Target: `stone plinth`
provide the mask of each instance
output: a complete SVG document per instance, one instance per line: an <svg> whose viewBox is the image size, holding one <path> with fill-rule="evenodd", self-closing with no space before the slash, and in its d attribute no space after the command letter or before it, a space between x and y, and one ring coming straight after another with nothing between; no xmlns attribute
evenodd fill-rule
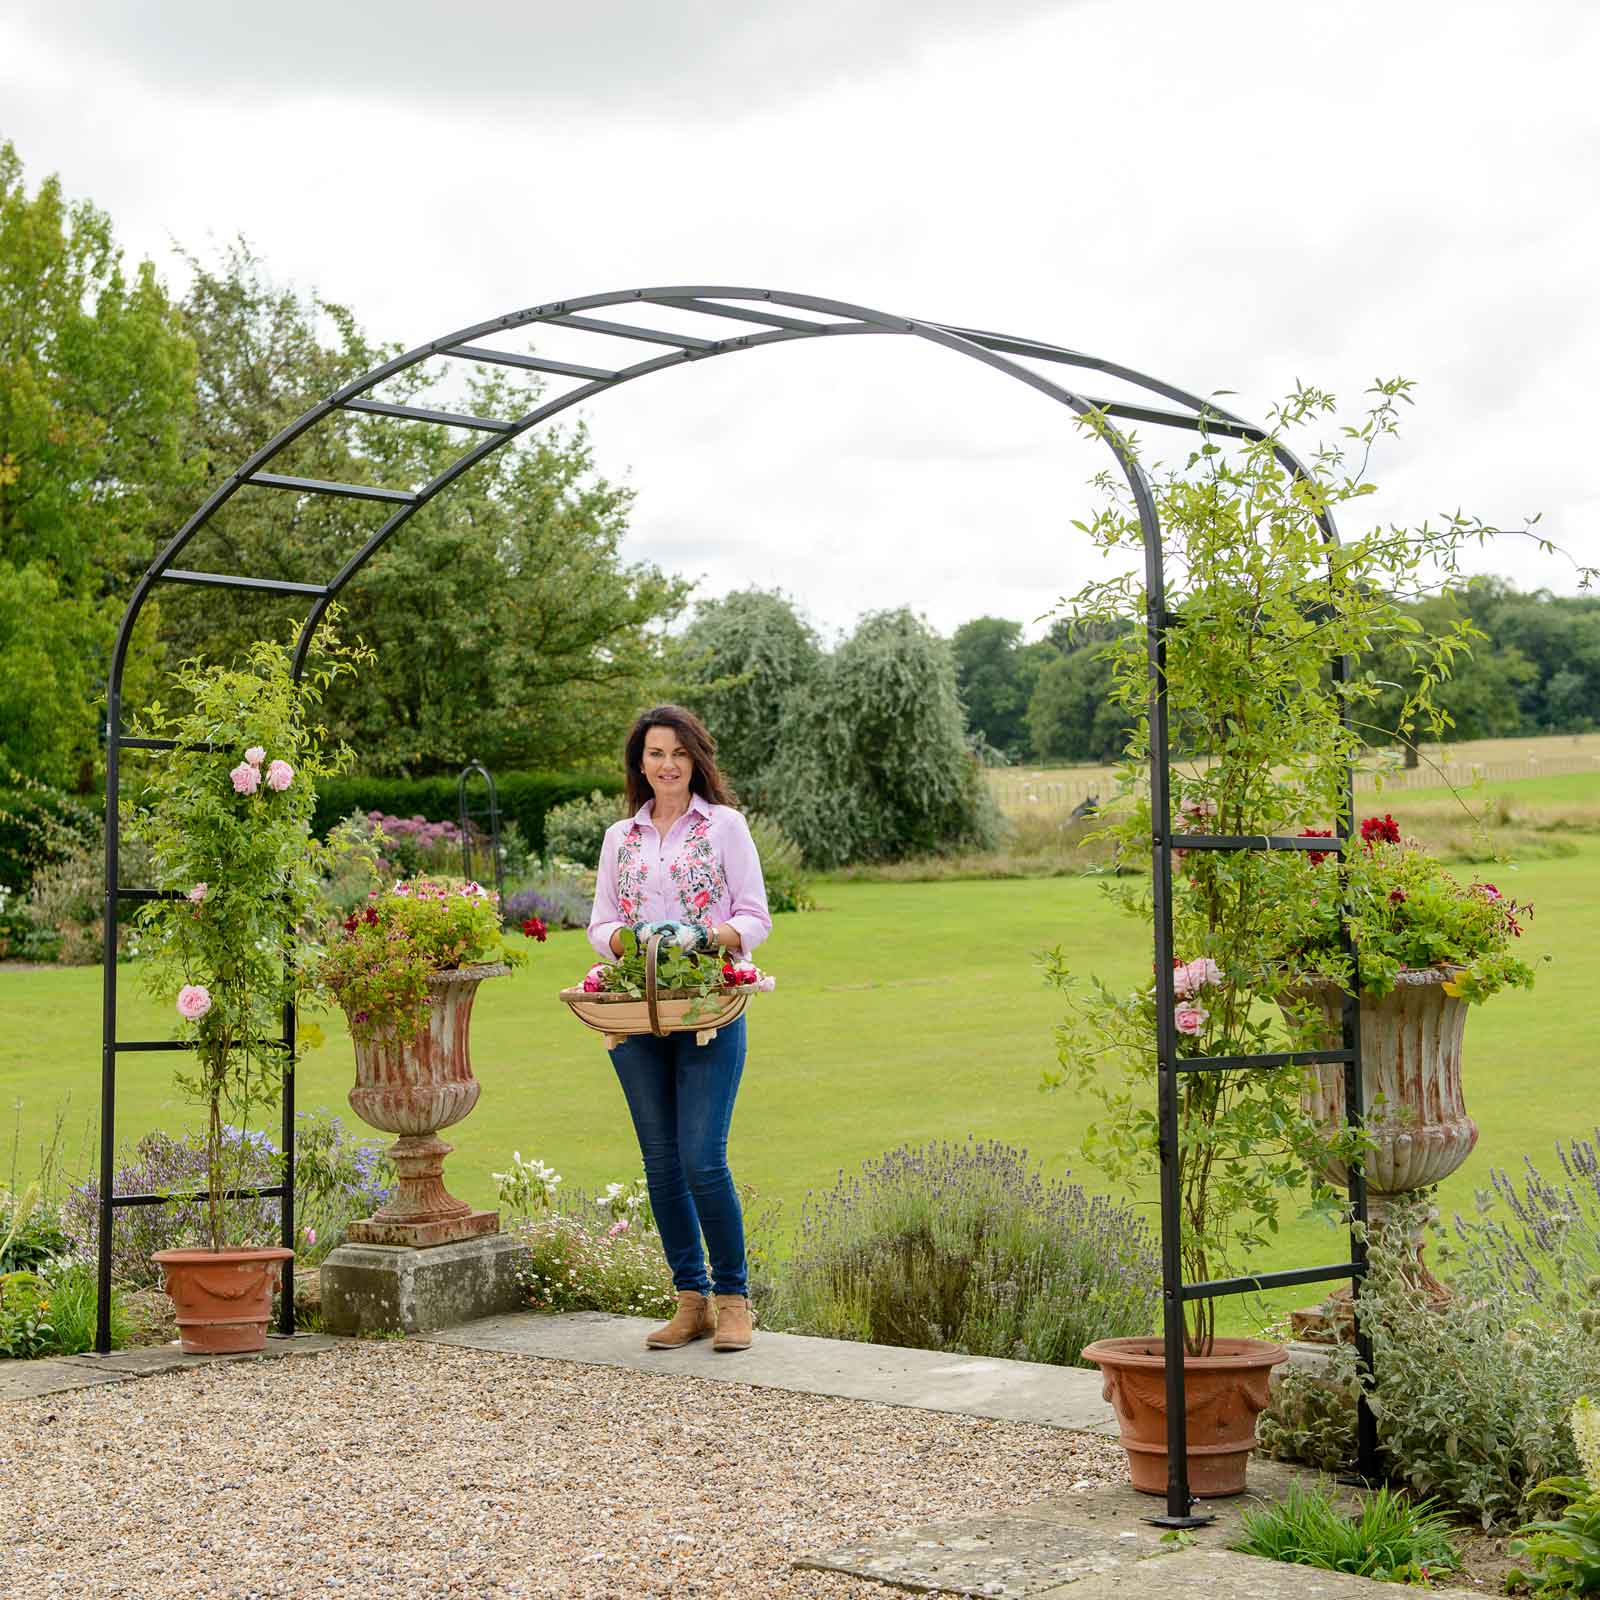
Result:
<svg viewBox="0 0 1600 1600"><path fill-rule="evenodd" d="M425 1221L387 1220L380 1213L369 1219L353 1222L346 1227L346 1239L353 1244L391 1246L424 1249L496 1235L501 1231L499 1211L468 1211L459 1216Z"/></svg>
<svg viewBox="0 0 1600 1600"><path fill-rule="evenodd" d="M344 1244L331 1253L321 1268L322 1323L327 1332L348 1335L427 1332L520 1308L525 1296L517 1279L516 1264L524 1248L512 1235L498 1234L422 1249L390 1245Z"/></svg>

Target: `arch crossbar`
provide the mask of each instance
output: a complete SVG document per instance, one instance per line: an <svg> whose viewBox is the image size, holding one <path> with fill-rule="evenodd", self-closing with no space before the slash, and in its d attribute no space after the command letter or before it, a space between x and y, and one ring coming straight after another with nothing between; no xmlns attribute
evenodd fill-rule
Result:
<svg viewBox="0 0 1600 1600"><path fill-rule="evenodd" d="M293 660L297 677L328 606L413 516L488 458L562 412L629 383L706 360L795 341L876 335L914 337L995 370L1081 417L1091 417L1129 487L1144 538L1150 700L1151 790L1164 1327L1166 1350L1169 1484L1164 1524L1194 1524L1185 1460L1182 1351L1183 1307L1186 1300L1348 1277L1358 1289L1365 1269L1366 1192L1359 1162L1351 1164L1349 1200L1353 1222L1350 1259L1336 1265L1197 1284L1183 1282L1177 1179L1179 1074L1192 1071L1268 1070L1288 1064L1343 1063L1347 1114L1354 1124L1363 1119L1358 1000L1346 1003L1341 1049L1247 1057L1180 1059L1173 1019L1172 851L1305 848L1304 841L1173 834L1166 687L1166 635L1176 619L1166 608L1161 532L1154 494L1119 421L1259 442L1265 430L1200 396L1125 365L1052 343L955 324L898 316L850 302L767 289L703 284L615 291L537 305L455 330L391 358L308 409L224 479L153 560L135 587L118 633L109 676L101 1146L100 1304L96 1348L108 1351L112 1222L117 1208L160 1203L161 1195L114 1195L116 1067L124 1053L185 1048L174 1041L119 1041L114 951L116 911L123 901L177 896L178 891L121 884L118 874L118 804L121 750L171 748L170 741L129 737L123 733L122 683L131 632L154 588L164 583L219 587L308 601ZM307 497L342 498L390 506L382 523L343 564L317 582L196 570L176 565L186 547L232 498L246 487ZM379 422L435 424L477 437L428 482L410 488L312 479L270 470L275 460L318 425L351 413ZM573 383L516 417L495 418L380 399L373 392L406 372L438 358L504 368ZM289 1006L284 1013L283 1183L261 1193L282 1195L283 1243L293 1248L295 1016ZM593 360L561 360L483 342L541 328L581 337ZM1083 392L1077 374L1101 375L1143 393L1134 399ZM1314 841L1321 850L1344 848L1353 820L1353 782L1337 838ZM1375 1455L1370 1416L1363 1405L1363 1470ZM1276 446L1283 467L1301 479L1310 476L1291 452ZM293 1296L282 1296L280 1333L294 1332ZM1318 518L1331 551L1339 540L1330 514ZM1337 658L1335 675L1348 675L1350 663Z"/></svg>

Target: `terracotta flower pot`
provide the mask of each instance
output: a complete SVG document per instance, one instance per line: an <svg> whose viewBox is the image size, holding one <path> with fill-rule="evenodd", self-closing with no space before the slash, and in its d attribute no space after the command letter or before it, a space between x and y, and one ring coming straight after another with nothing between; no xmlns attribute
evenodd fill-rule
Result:
<svg viewBox="0 0 1600 1600"><path fill-rule="evenodd" d="M1248 1458L1256 1442L1256 1418L1268 1403L1271 1368L1289 1359L1283 1346L1259 1340L1217 1338L1210 1355L1183 1357L1188 1479L1192 1494L1204 1498L1244 1493ZM1102 1368L1104 1395L1116 1412L1133 1488L1143 1493L1165 1495L1168 1485L1164 1343L1159 1337L1101 1339L1083 1349L1083 1358Z"/></svg>
<svg viewBox="0 0 1600 1600"><path fill-rule="evenodd" d="M155 1252L151 1259L163 1270L165 1291L173 1302L181 1337L181 1347L185 1354L218 1354L254 1351L264 1349L273 1293L279 1283L284 1263L293 1259L294 1251L279 1246L228 1250L176 1249Z"/></svg>
<svg viewBox="0 0 1600 1600"><path fill-rule="evenodd" d="M355 1037L356 1081L348 1096L351 1107L370 1126L400 1135L389 1151L400 1177L392 1197L369 1219L350 1224L346 1236L351 1242L426 1247L499 1231L498 1212L477 1210L447 1193L442 1180L442 1160L454 1148L437 1136L439 1130L464 1120L478 1102L480 1086L473 1073L468 1050L470 1016L476 991L482 980L510 972L508 966L496 963L434 973L428 980L430 1002L426 1024L411 1040L402 1039L395 1030L380 1028L366 1038Z"/></svg>

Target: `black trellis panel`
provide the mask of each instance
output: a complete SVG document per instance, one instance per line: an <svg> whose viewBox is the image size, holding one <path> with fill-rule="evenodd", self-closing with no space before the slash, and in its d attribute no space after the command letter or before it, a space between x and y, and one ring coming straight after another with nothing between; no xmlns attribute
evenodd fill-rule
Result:
<svg viewBox="0 0 1600 1600"><path fill-rule="evenodd" d="M496 784L490 771L481 762L471 761L458 775L458 824L461 834L462 864L463 876L472 881L480 876L473 871L474 841L480 819L485 825L483 831L492 867L501 923L506 921L504 897L504 866L501 842L501 823ZM486 803L481 807L469 807L469 782L475 777L481 778L486 788Z"/></svg>
<svg viewBox="0 0 1600 1600"><path fill-rule="evenodd" d="M116 1040L115 915L119 897L119 756L122 748L170 749L170 743L126 738L122 731L122 686L130 633L154 584L166 580L299 595L311 601L294 656L298 679L327 606L414 514L495 452L563 411L627 383L702 360L796 340L865 334L912 336L999 371L1080 417L1112 418L1246 439L1265 438L1263 430L1196 394L1105 358L1038 340L891 314L849 302L765 289L711 284L611 291L527 307L459 329L394 356L310 408L221 481L149 566L135 588L118 634L108 684L106 896L102 1058L100 1315L96 1348L109 1349L110 1216L115 1138L115 1057L130 1045ZM1172 833L1166 679L1166 632L1179 623L1165 609L1161 530L1153 493L1128 439L1108 425L1096 430L1126 480L1138 511L1145 548L1150 699L1154 929L1158 1008L1157 1073L1162 1162L1162 1245L1169 1460L1166 1522L1192 1521L1184 1448L1182 1305L1186 1296L1240 1292L1283 1275L1190 1286L1182 1281L1177 1177L1177 1085L1182 1071L1244 1070L1291 1064L1269 1056L1180 1061L1172 1012L1172 863L1174 850L1315 849L1336 853L1347 843L1354 787L1347 774L1341 839L1244 839ZM322 586L176 570L174 563L199 530L245 485L389 502L395 506L384 523ZM489 434L413 492L298 478L265 470L286 448L332 415L359 409L376 420L440 422ZM580 384L505 422L389 405L369 395L393 377L441 355L499 363L579 378ZM544 325L671 348L627 367L575 364L504 352L474 342ZM702 338L589 315L655 304L761 330L719 338ZM1094 399L1028 363L1103 373L1160 399L1177 409ZM287 1163L283 1243L293 1249L294 1012L286 1007L283 1129ZM1349 1195L1353 1224L1350 1262L1308 1273L1351 1278L1358 1295L1364 1268L1365 1189L1358 1162L1352 1162ZM1352 1123L1362 1118L1358 998L1347 996L1342 1025L1347 1110ZM1363 1401L1360 1428L1363 1470L1376 1459L1372 1417ZM1308 475L1289 451L1279 447L1276 456L1297 477ZM282 1330L293 1330L293 1294L283 1295ZM1339 542L1330 518L1321 520L1330 549ZM1370 1369L1370 1348L1358 1333L1359 1354ZM1338 659L1334 673L1343 682L1349 663Z"/></svg>

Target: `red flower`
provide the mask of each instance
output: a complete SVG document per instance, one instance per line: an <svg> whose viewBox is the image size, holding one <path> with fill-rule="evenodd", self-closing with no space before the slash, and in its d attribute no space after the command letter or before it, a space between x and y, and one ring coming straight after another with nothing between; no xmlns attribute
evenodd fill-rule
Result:
<svg viewBox="0 0 1600 1600"><path fill-rule="evenodd" d="M342 925L346 932L355 932L358 926L358 918L353 914L346 919Z"/></svg>
<svg viewBox="0 0 1600 1600"><path fill-rule="evenodd" d="M1363 841L1369 844L1379 841L1391 843L1400 843L1400 828L1391 815L1386 813L1382 818L1372 817L1363 820L1361 824L1361 834Z"/></svg>
<svg viewBox="0 0 1600 1600"><path fill-rule="evenodd" d="M1405 902L1408 897L1404 890L1397 888L1390 892L1388 898L1391 904L1400 904Z"/></svg>
<svg viewBox="0 0 1600 1600"><path fill-rule="evenodd" d="M525 935L534 939L538 942L546 942L548 930L543 920L536 916L530 916L522 922L522 931Z"/></svg>
<svg viewBox="0 0 1600 1600"><path fill-rule="evenodd" d="M1331 829L1302 829L1300 837L1333 838L1335 832ZM1316 866L1322 864L1332 852L1311 850L1306 853L1311 865Z"/></svg>
<svg viewBox="0 0 1600 1600"><path fill-rule="evenodd" d="M364 916L365 922L369 925L376 925L379 921L379 914L375 907L369 906L365 909Z"/></svg>

